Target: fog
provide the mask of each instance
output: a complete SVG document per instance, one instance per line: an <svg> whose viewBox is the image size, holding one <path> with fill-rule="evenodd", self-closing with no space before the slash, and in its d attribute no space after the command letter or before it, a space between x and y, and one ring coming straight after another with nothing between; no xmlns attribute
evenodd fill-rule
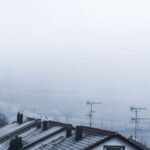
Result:
<svg viewBox="0 0 150 150"><path fill-rule="evenodd" d="M129 109L130 105L146 107L147 109L142 115L149 117L150 107L150 95L149 91L150 87L150 58L150 27L150 12L149 8L150 0L128 0L124 1L116 0L78 0L74 1L70 0L28 0L24 1L16 0L6 0L0 2L0 100L3 108L4 105L9 111L11 107L18 109L29 110L43 114L48 114L52 112L68 113L72 116L81 118L85 116L88 109L86 102L88 100L104 103L95 107L98 120L104 118L108 120L112 119L129 121L132 115Z"/></svg>

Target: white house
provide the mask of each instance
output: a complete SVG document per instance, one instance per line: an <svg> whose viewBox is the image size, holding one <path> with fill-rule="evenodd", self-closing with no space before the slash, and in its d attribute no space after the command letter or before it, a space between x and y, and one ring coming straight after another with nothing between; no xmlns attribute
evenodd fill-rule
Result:
<svg viewBox="0 0 150 150"><path fill-rule="evenodd" d="M34 150L147 150L149 149L145 146L133 140L125 138L125 137L116 132L108 131L100 129L87 127L83 126L77 126L75 130L73 130L71 135L67 137L59 137L58 140L56 139L53 141L48 141L47 139L47 143L41 145L37 148Z"/></svg>

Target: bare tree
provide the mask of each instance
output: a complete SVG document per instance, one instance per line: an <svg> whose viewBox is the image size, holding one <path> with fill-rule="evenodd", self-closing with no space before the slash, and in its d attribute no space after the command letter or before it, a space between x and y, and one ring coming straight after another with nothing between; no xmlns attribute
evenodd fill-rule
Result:
<svg viewBox="0 0 150 150"><path fill-rule="evenodd" d="M8 124L8 119L5 114L1 113L0 114L0 127L4 126Z"/></svg>

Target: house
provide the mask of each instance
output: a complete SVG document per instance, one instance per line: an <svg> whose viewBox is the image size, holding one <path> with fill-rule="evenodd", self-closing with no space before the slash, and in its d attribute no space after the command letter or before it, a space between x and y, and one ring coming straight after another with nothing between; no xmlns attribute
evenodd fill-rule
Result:
<svg viewBox="0 0 150 150"><path fill-rule="evenodd" d="M35 119L31 119L29 118L23 119L23 114L18 113L17 116L17 121L13 122L13 123L0 128L0 144L1 144L7 141L16 136L20 135L22 133L26 132L31 128L37 125L35 124L38 124L39 120Z"/></svg>
<svg viewBox="0 0 150 150"><path fill-rule="evenodd" d="M149 149L144 146L144 147L128 139L116 132L108 131L100 129L82 126L77 126L76 128L69 137L58 137L60 138L53 140L55 141L48 142L44 144L33 150L147 150Z"/></svg>
<svg viewBox="0 0 150 150"><path fill-rule="evenodd" d="M19 120L18 122L20 115L21 114L17 115L17 121L12 123L12 124L4 126L5 127L0 128L0 150L8 150L9 147L12 140L13 140L17 137L21 138L23 147L23 149L29 149L35 146L36 144L41 143L41 142L47 140L45 139L53 140L53 138L57 138L57 133L60 137L60 135L64 135L66 130L67 125L66 124L49 121L42 121L39 119L28 118L22 119L24 118L20 119L23 121L19 122Z"/></svg>
<svg viewBox="0 0 150 150"><path fill-rule="evenodd" d="M105 130L84 126L77 126L74 128L71 124L67 124L59 122L49 120L49 121L38 119L30 118L23 118L22 114L18 113L17 117L17 121L12 123L12 124L4 126L5 127L0 128L0 150L9 150L7 149L14 145L12 144L17 144L19 140L19 145L21 145L21 148L25 150L149 150L147 147L136 141L132 139L129 139L123 136L117 132Z"/></svg>

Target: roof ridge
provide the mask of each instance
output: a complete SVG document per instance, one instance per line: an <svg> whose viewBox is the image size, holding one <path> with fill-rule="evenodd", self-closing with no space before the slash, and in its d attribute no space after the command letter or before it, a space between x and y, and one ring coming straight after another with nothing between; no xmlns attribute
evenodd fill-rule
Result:
<svg viewBox="0 0 150 150"><path fill-rule="evenodd" d="M96 128L94 127L83 126L84 133L85 132L86 132L94 134L95 132L95 134L99 134L109 136L116 135L120 134L117 132L108 130Z"/></svg>

